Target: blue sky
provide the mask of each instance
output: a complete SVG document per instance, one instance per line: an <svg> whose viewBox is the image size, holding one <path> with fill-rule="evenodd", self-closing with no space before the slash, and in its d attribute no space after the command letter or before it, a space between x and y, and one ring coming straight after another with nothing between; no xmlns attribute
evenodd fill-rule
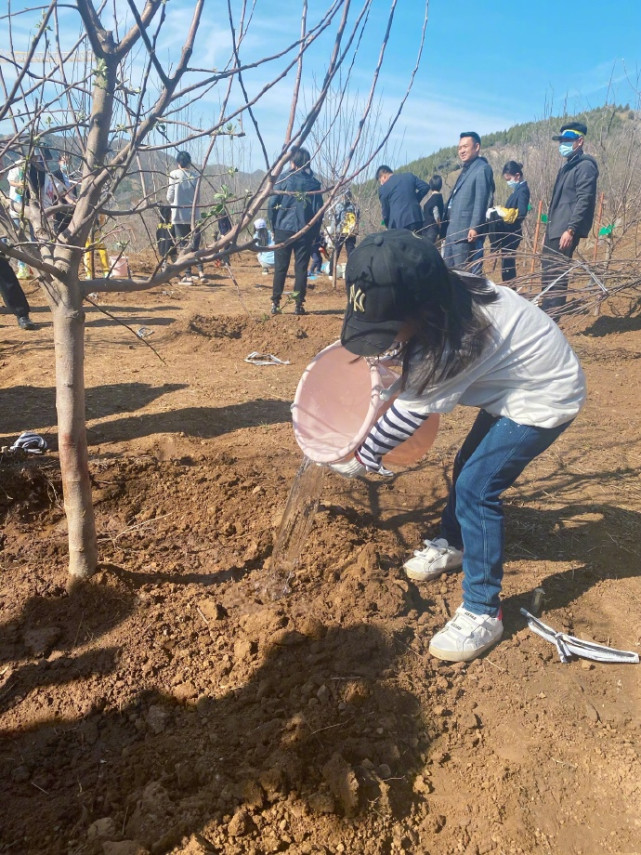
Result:
<svg viewBox="0 0 641 855"><path fill-rule="evenodd" d="M460 130L474 130L483 134L542 117L547 113L575 112L615 101L637 107L641 85L641 0L616 0L610 4L588 0L572 4L540 0L525 4L496 0L481 4L468 0L431 0L424 54L412 92L385 155L396 167L457 141ZM423 0L400 0L378 91L380 102L379 128L387 128L415 61L423 12ZM243 48L244 60L268 55L297 37L300 26L301 0L256 0L255 24ZM345 116L358 115L380 47L390 0L375 0L365 37L356 59L343 112ZM224 66L231 42L226 27L226 1L205 0L205 11L192 63L197 66ZM293 73L266 96L258 113L270 154L276 153L282 144L293 80ZM161 59L176 59L191 16L193 0L168 0L168 25L158 47ZM329 44L325 39L310 52L303 76L303 88L309 94L326 67ZM37 12L13 18L15 49L25 50ZM78 14L61 4L60 9L64 39L70 43L79 30ZM235 146L243 148L241 168L263 167L256 144L249 140ZM247 76L248 89L255 93L269 77L267 67ZM206 116L215 114L218 97L215 93L201 100L196 108ZM315 21L331 0L309 0L311 22ZM32 8L31 0L12 0L13 11ZM124 0L114 0L121 24L127 15ZM240 9L240 0L234 0L233 9ZM376 138L375 127L367 137ZM11 71L4 65L5 78Z"/></svg>
<svg viewBox="0 0 641 855"><path fill-rule="evenodd" d="M641 4L638 0L616 0L610 3L594 0L569 3L548 0L520 3L497 0L481 4L466 0L431 0L425 53L421 71L401 123L405 128L405 137L398 153L403 163L455 142L460 130L476 130L482 134L543 117L546 113L563 114L566 102L569 113L615 101L637 107L641 83ZM405 29L412 27L409 20L402 22Z"/></svg>

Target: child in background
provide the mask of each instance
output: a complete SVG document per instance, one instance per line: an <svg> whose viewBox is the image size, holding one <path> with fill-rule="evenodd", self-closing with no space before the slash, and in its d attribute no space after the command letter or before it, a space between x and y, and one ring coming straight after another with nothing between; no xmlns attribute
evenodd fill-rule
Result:
<svg viewBox="0 0 641 855"><path fill-rule="evenodd" d="M274 245L273 235L267 226L266 220L262 218L258 218L254 223L254 231L253 240L258 246L265 247L269 247ZM274 264L274 251L262 252L258 253L257 258L261 266L263 275L267 275L273 270Z"/></svg>
<svg viewBox="0 0 641 855"><path fill-rule="evenodd" d="M95 255L97 252L102 269L102 277L105 278L109 275L110 266L102 231L107 219L104 214L98 214L95 219L90 235L85 245L84 264L88 279L95 279Z"/></svg>

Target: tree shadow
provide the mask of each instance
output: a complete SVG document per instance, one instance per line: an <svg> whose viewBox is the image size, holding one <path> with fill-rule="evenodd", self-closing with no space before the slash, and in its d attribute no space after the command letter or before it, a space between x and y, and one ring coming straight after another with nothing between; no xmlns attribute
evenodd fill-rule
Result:
<svg viewBox="0 0 641 855"><path fill-rule="evenodd" d="M128 617L134 607L134 595L124 590L86 584L78 587L68 594L60 587L48 595L34 595L26 601L20 615L0 625L0 662L26 662L6 674L0 693L0 712L4 712L27 693L40 690L48 686L59 685L113 672L119 651L114 646L74 655L74 650L106 634Z"/></svg>
<svg viewBox="0 0 641 855"><path fill-rule="evenodd" d="M641 577L637 551L638 533L641 529L641 513L609 504L589 503L571 503L558 510L527 509L517 506L509 507L508 539L506 545L506 560L530 560L547 564L572 561L574 566L570 569L539 577L538 585L544 588L546 597L545 604L547 609L559 609L569 606L595 585L607 580L616 580ZM510 616L507 638L522 629L526 622L520 614L520 608L531 609L532 590L504 598L504 609Z"/></svg>
<svg viewBox="0 0 641 855"><path fill-rule="evenodd" d="M88 432L89 442L93 444L125 441L162 433L179 433L204 439L211 438L239 429L264 425L288 422L291 417L290 403L286 401L271 399L258 399L244 403L218 407L190 407L162 413L147 414L132 418L118 419L96 425L92 425Z"/></svg>
<svg viewBox="0 0 641 855"><path fill-rule="evenodd" d="M174 572L147 571L143 573L129 570L118 565L108 562L101 562L99 569L108 571L133 589L141 589L151 584L156 585L164 583L180 586L186 586L196 584L206 588L217 586L230 581L237 582L261 565L265 557L261 555L253 561L240 560L238 565L213 572L182 572L178 574Z"/></svg>
<svg viewBox="0 0 641 855"><path fill-rule="evenodd" d="M586 328L581 334L591 337L602 337L616 333L635 332L641 330L641 313L631 316L623 317L599 316L591 326Z"/></svg>
<svg viewBox="0 0 641 855"><path fill-rule="evenodd" d="M124 318L119 318L120 310L118 309L111 311L115 318L103 315L99 318L86 321L85 327L89 329L94 329L102 327L113 327L122 326L118 322L119 319L131 327L142 326L148 323L152 328L169 326L176 321L176 317L164 317L152 316L145 310L138 310L134 316L128 316Z"/></svg>
<svg viewBox="0 0 641 855"><path fill-rule="evenodd" d="M0 414L0 434L19 433L36 425L55 427L57 422L55 404L55 389L51 387L37 387L20 385L9 388L2 392L3 404ZM130 383L110 384L87 388L85 397L87 420L104 418L119 411L134 412L148 405L165 394L187 388L187 384L177 383L158 386L138 382Z"/></svg>
<svg viewBox="0 0 641 855"><path fill-rule="evenodd" d="M300 811L323 815L326 829L346 816L354 827L367 809L392 819L409 815L415 797L411 786L435 731L420 720L420 705L414 695L394 684L395 662L406 650L404 638L386 635L370 624L328 628L311 620L294 627L277 607L262 616L263 634L239 638L224 681L208 686L198 661L172 669L178 674L173 692L153 688L134 691L127 706L93 711L75 720L49 719L24 732L6 731L0 742L0 768L5 810L3 840L25 852L63 853L71 836L81 844L77 851L94 852L86 832L95 820L107 818L106 841L134 840L155 853L166 852L191 833L215 852L233 836L243 838L243 845L262 844L288 826L288 833L308 841L315 824L296 822ZM202 626L202 656L215 649L217 634ZM269 851L281 851L278 838ZM266 820L265 812L284 821ZM94 840L95 851L102 851L99 840Z"/></svg>

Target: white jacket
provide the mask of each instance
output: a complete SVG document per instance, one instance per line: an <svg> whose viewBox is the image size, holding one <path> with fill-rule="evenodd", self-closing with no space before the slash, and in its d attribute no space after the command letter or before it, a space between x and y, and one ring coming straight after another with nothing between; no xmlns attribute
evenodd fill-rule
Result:
<svg viewBox="0 0 641 855"><path fill-rule="evenodd" d="M190 224L192 220L192 211L197 185L197 175L188 169L178 167L169 174L169 184L167 190L167 201L172 207L171 224Z"/></svg>

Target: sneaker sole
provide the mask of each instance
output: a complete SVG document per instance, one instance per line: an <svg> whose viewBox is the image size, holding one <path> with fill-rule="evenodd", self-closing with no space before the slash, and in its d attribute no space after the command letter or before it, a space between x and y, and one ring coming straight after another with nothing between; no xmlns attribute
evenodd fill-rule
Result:
<svg viewBox="0 0 641 855"><path fill-rule="evenodd" d="M441 649L431 643L428 650L431 655L441 660L453 662L470 661L478 657L491 648L501 640L503 633L502 631L500 636L481 647L474 650L451 651Z"/></svg>

